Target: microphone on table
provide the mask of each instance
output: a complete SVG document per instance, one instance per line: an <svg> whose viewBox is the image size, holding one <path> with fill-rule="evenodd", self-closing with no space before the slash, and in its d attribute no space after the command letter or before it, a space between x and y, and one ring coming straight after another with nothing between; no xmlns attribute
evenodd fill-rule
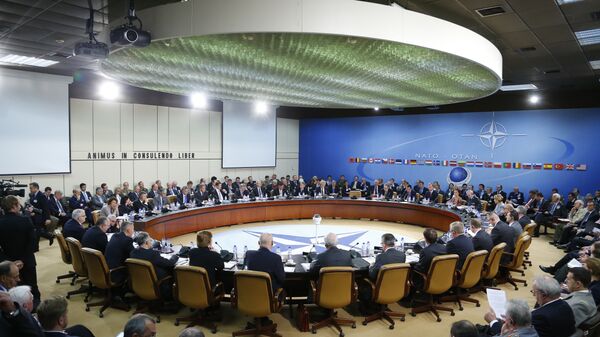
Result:
<svg viewBox="0 0 600 337"><path fill-rule="evenodd" d="M360 243L358 242L357 241L354 245L350 246L350 254L353 259L356 258L360 258L361 256L361 254L355 250L353 249Z"/></svg>
<svg viewBox="0 0 600 337"><path fill-rule="evenodd" d="M228 262L232 260L234 256L233 257L233 253L229 252L230 251L223 249L216 241L213 243L219 247L220 251L221 258L226 262Z"/></svg>
<svg viewBox="0 0 600 337"><path fill-rule="evenodd" d="M314 243L309 250L308 252L303 252L303 254L306 258L309 263L310 263L316 259L317 253L312 251L316 248Z"/></svg>

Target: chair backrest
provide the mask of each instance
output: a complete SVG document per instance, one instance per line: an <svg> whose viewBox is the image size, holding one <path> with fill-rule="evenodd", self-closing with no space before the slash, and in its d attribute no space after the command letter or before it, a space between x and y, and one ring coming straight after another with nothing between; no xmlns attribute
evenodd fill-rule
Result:
<svg viewBox="0 0 600 337"><path fill-rule="evenodd" d="M460 278L458 282L458 285L460 288L467 289L471 288L478 284L481 279L484 266L488 253L486 250L481 250L472 252L467 256L460 273Z"/></svg>
<svg viewBox="0 0 600 337"><path fill-rule="evenodd" d="M582 330L584 334L582 335L587 336L598 336L598 332L600 332L600 313L597 312L596 314L581 323L578 328Z"/></svg>
<svg viewBox="0 0 600 337"><path fill-rule="evenodd" d="M481 207L483 212L487 211L488 206L488 202L484 200L481 200Z"/></svg>
<svg viewBox="0 0 600 337"><path fill-rule="evenodd" d="M207 272L205 268L193 266L175 266L175 272L176 292L178 300L184 305L190 308L199 309L204 309L210 306L213 302L212 290Z"/></svg>
<svg viewBox="0 0 600 337"><path fill-rule="evenodd" d="M69 248L63 235L59 230L55 230L55 236L57 240L60 249L62 261L66 264L71 264L71 255L69 249Z"/></svg>
<svg viewBox="0 0 600 337"><path fill-rule="evenodd" d="M443 203L444 197L445 196L441 193L439 193L437 197L437 203Z"/></svg>
<svg viewBox="0 0 600 337"><path fill-rule="evenodd" d="M327 309L333 309L345 307L353 302L354 296L353 290L354 288L354 273L352 267L325 267L320 269L319 276L315 298L315 303L320 306Z"/></svg>
<svg viewBox="0 0 600 337"><path fill-rule="evenodd" d="M264 272L244 270L235 272L234 277L234 284L236 307L243 313L255 317L264 317L269 315L273 312L275 312L272 287L270 275Z"/></svg>
<svg viewBox="0 0 600 337"><path fill-rule="evenodd" d="M81 246L80 242L76 239L71 237L67 237L66 240L69 250L73 267L75 273L82 277L87 277L87 269L81 251Z"/></svg>
<svg viewBox="0 0 600 337"><path fill-rule="evenodd" d="M524 227L523 232L525 232L529 234L527 235L533 236L536 225L535 223L529 223Z"/></svg>
<svg viewBox="0 0 600 337"><path fill-rule="evenodd" d="M91 212L92 216L92 218L93 224L89 224L91 225L95 225L101 214L100 210L95 210Z"/></svg>
<svg viewBox="0 0 600 337"><path fill-rule="evenodd" d="M505 248L507 244L503 242L493 247L487 258L487 266L483 273L482 277L485 279L491 279L495 278L499 270L500 262Z"/></svg>
<svg viewBox="0 0 600 337"><path fill-rule="evenodd" d="M424 292L435 295L441 294L447 291L452 287L454 279L456 265L458 261L459 257L457 254L449 254L445 255L440 255L433 258L428 273L426 283L424 288Z"/></svg>
<svg viewBox="0 0 600 337"><path fill-rule="evenodd" d="M526 236L521 237L516 241L514 253L513 258L509 265L510 267L517 268L521 267L523 263L524 257L524 253L526 249L529 245L531 241L532 237L528 235L524 235Z"/></svg>
<svg viewBox="0 0 600 337"><path fill-rule="evenodd" d="M137 296L144 300L149 301L160 299L160 292L158 288L158 281L154 267L150 261L132 258L128 258L125 262L129 271L131 288Z"/></svg>
<svg viewBox="0 0 600 337"><path fill-rule="evenodd" d="M166 197L168 198L167 199L168 203L175 203L177 200L177 196L175 195L170 195Z"/></svg>
<svg viewBox="0 0 600 337"><path fill-rule="evenodd" d="M396 263L392 264L383 265L379 271L378 274L373 295L373 301L379 304L389 304L397 302L408 294L409 288L409 280L410 264L404 263Z"/></svg>
<svg viewBox="0 0 600 337"><path fill-rule="evenodd" d="M112 285L110 279L110 269L109 269L104 256L100 251L85 247L80 250L81 251L87 268L89 281L96 287L102 289L110 289Z"/></svg>

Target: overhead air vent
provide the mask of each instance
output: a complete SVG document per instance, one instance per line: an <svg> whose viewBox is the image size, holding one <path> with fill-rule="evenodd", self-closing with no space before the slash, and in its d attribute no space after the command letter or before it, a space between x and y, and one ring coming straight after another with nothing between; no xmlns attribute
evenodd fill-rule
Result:
<svg viewBox="0 0 600 337"><path fill-rule="evenodd" d="M489 7L478 9L475 11L482 17L488 17L502 14L506 13L506 10L501 6L492 6L494 7Z"/></svg>
<svg viewBox="0 0 600 337"><path fill-rule="evenodd" d="M536 47L534 46L530 46L526 47L523 47L518 49L519 52L523 53L528 52L532 52L536 50Z"/></svg>

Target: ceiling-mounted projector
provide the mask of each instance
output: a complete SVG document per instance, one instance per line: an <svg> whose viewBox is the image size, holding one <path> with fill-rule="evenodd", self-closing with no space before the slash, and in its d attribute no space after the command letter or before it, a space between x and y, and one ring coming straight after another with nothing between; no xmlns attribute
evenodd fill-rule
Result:
<svg viewBox="0 0 600 337"><path fill-rule="evenodd" d="M138 47L147 47L151 42L151 33L142 29L142 21L136 16L135 12L134 1L130 0L130 4L127 16L124 18L129 22L110 31L110 40L112 44L131 45ZM134 21L139 22L139 28L134 25Z"/></svg>

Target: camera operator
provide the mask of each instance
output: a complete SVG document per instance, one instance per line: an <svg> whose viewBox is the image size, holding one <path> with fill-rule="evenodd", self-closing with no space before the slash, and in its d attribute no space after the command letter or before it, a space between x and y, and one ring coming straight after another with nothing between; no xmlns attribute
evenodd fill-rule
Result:
<svg viewBox="0 0 600 337"><path fill-rule="evenodd" d="M34 306L40 303L40 293L37 284L36 259L34 253L34 247L37 239L34 226L29 216L21 216L20 212L21 206L17 197L10 195L4 198L1 205L6 215L0 216L0 247L4 256L0 256L0 260L5 259L16 262L18 265L22 265L20 272L21 284L27 285L31 287L31 291L34 297Z"/></svg>
<svg viewBox="0 0 600 337"><path fill-rule="evenodd" d="M52 245L54 241L54 235L48 231L47 226L51 226L50 213L46 196L39 190L39 184L35 182L29 184L30 193L29 196L29 201L25 208L27 212L29 212L35 227L37 235L37 239L35 241L35 251L39 251L39 238L43 237L49 240L49 245Z"/></svg>

